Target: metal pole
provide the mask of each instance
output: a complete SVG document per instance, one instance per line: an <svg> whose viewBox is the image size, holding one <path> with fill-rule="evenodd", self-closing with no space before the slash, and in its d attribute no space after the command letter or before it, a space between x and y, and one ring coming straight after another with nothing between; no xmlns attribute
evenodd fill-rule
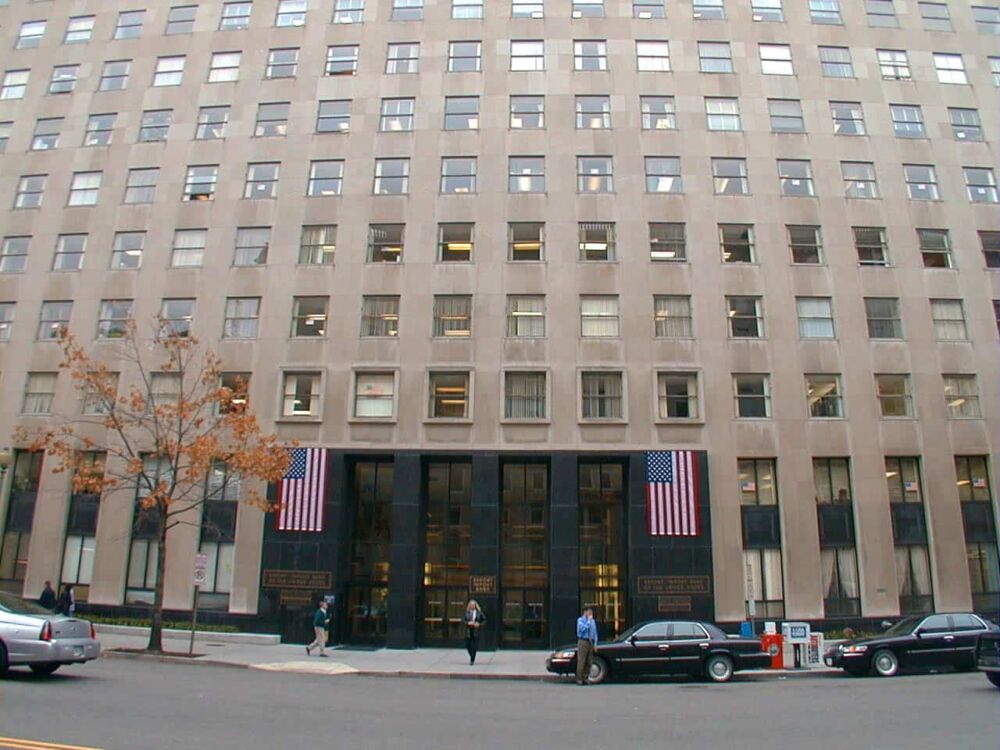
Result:
<svg viewBox="0 0 1000 750"><path fill-rule="evenodd" d="M195 588L193 609L192 610L191 631L188 656L193 655L197 617L200 595L200 586L196 584Z"/></svg>

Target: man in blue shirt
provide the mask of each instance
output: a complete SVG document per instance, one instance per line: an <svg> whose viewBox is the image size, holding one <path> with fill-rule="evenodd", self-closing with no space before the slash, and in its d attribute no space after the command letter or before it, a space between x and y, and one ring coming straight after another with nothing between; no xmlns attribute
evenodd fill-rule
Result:
<svg viewBox="0 0 1000 750"><path fill-rule="evenodd" d="M598 634L596 622L594 621L592 608L586 607L577 621L576 630L578 640L577 651L576 681L578 685L584 685L588 683L590 671L594 653L598 640Z"/></svg>

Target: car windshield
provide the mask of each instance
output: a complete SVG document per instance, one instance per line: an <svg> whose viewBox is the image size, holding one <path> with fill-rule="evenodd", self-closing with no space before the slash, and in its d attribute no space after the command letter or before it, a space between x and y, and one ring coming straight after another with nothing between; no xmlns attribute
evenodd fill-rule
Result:
<svg viewBox="0 0 1000 750"><path fill-rule="evenodd" d="M917 624L921 621L922 617L917 616L904 618L883 632L883 636L894 636L907 635L911 634Z"/></svg>
<svg viewBox="0 0 1000 750"><path fill-rule="evenodd" d="M38 615L49 616L53 614L51 610L46 609L35 603L27 601L10 593L0 592L0 610L14 614L29 615Z"/></svg>

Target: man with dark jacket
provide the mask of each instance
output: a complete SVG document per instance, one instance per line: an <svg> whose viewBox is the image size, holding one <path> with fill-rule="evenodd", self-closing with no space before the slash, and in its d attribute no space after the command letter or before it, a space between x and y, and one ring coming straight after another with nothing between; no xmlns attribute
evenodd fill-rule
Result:
<svg viewBox="0 0 1000 750"><path fill-rule="evenodd" d="M56 594L51 585L51 581L46 580L45 583L44 588L38 600L39 605L48 610L54 610L56 605Z"/></svg>
<svg viewBox="0 0 1000 750"><path fill-rule="evenodd" d="M327 639L327 629L330 618L327 612L328 603L324 600L319 603L313 619L313 625L315 634L315 638L313 642L306 646L306 652L310 655L313 648L318 648L320 657L326 658L325 647Z"/></svg>

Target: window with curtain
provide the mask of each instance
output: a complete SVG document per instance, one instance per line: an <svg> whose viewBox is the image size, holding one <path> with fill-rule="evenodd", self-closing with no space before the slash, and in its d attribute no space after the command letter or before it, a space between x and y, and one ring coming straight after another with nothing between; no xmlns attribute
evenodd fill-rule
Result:
<svg viewBox="0 0 1000 750"><path fill-rule="evenodd" d="M601 296L581 296L581 337L615 337L620 335L619 300L617 296L605 295Z"/></svg>
<svg viewBox="0 0 1000 750"><path fill-rule="evenodd" d="M655 295L654 300L654 317L655 337L660 338L691 338L693 334L691 302L690 295Z"/></svg>
<svg viewBox="0 0 1000 750"><path fill-rule="evenodd" d="M546 374L542 372L510 372L505 373L504 414L505 419L546 419Z"/></svg>

